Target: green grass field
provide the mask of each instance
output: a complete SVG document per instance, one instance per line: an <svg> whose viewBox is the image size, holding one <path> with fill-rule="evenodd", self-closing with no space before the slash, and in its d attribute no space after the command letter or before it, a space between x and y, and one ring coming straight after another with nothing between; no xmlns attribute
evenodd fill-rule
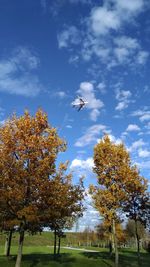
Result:
<svg viewBox="0 0 150 267"><path fill-rule="evenodd" d="M87 252L64 249L61 249L61 255L54 260L53 253L53 248L48 246L51 245L52 239L52 235L49 233L42 233L42 236L26 236L25 240L25 244L23 250L22 267L49 267L47 266L54 267L114 267L114 258L109 258L108 249L98 249L92 248L99 252ZM122 249L119 254L119 267L138 267L137 257L135 251L130 249ZM15 236L11 250L11 256L8 260L3 256L4 248L4 239L2 236L1 241L2 246L0 246L0 267L14 267L15 263L16 256L17 250L17 236ZM143 251L141 254L141 260L140 267L150 267L150 254Z"/></svg>
<svg viewBox="0 0 150 267"><path fill-rule="evenodd" d="M54 259L52 253L52 249L48 247L38 246L30 246L26 247L25 245L23 252L22 267L49 267L47 266L56 267L94 267L114 267L114 258L110 259L107 251L103 249L98 252L90 252L72 251L65 249L61 249L61 256ZM134 251L125 250L120 252L120 262L119 267L137 267L138 265L136 254ZM13 246L11 252L11 256L8 260L2 255L4 247L1 247L0 250L1 255L0 258L0 267L14 267L15 263L17 248L16 246ZM140 266L145 267L150 267L150 255L143 252L141 255L141 261Z"/></svg>

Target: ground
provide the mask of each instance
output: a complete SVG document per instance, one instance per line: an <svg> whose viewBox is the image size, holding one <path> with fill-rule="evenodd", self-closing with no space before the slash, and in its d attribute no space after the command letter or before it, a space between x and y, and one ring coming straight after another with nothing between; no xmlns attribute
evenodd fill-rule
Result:
<svg viewBox="0 0 150 267"><path fill-rule="evenodd" d="M49 267L47 266L54 267L99 267L97 266L104 267L114 267L114 258L110 259L108 253L106 249L101 249L97 252L87 252L74 250L62 249L61 252L62 252L61 256L54 259L52 252L52 248L48 247L40 246L28 246L30 247L25 246L23 252L22 267ZM136 256L136 252L131 250L128 249L120 251L120 262L119 267L138 267L137 257ZM0 261L0 267L14 267L15 263L17 248L16 246L13 246L11 252L11 256L8 260L2 255L3 253L4 247L0 247L0 254L1 252ZM150 254L143 252L141 254L141 261L140 266L145 267L149 267L150 259Z"/></svg>
<svg viewBox="0 0 150 267"><path fill-rule="evenodd" d="M75 244L77 233L67 233L66 237L62 241L62 247L67 247L68 243L76 247L75 249L61 248L61 256L54 259L53 254L53 233L49 232L43 232L41 235L39 234L33 236L26 233L25 236L23 251L23 255L21 267L114 267L114 256L110 260L107 248L85 247L83 245L82 250L77 250L77 241ZM17 250L18 238L18 234L14 233L12 241L11 256L8 260L4 255L5 234L0 234L0 267L14 267L16 258ZM123 249L119 251L119 267L139 267L137 260L136 250L131 249ZM150 252L149 254L142 250L141 254L141 258L140 267L150 267ZM85 251L82 251L84 247Z"/></svg>

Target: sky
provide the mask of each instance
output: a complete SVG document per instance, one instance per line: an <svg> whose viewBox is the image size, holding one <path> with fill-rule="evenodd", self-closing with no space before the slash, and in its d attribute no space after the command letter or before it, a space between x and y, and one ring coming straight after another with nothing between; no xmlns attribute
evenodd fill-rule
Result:
<svg viewBox="0 0 150 267"><path fill-rule="evenodd" d="M96 183L96 178L92 172L93 162L93 147L102 137L104 133L108 133L112 141L116 143L123 142L130 153L133 164L137 164L141 174L150 180L150 75L150 0L145 0L26 0L0 0L0 111L0 122L3 123L15 111L19 117L27 108L33 116L38 108L42 108L48 115L50 124L58 129L58 134L67 141L67 151L57 158L62 161L70 160L70 169L74 175L75 183L81 175L85 175L85 187L92 183ZM79 112L71 107L71 103L79 95L89 102L86 107Z"/></svg>

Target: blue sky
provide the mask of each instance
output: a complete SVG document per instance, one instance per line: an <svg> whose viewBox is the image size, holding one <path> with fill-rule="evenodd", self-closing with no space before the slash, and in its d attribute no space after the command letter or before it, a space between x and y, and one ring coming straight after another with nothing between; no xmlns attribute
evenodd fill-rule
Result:
<svg viewBox="0 0 150 267"><path fill-rule="evenodd" d="M0 31L1 35L0 44L0 121L2 122L15 111L20 116L26 107L33 115L40 106L47 112L51 124L58 128L59 135L67 140L68 146L67 152L59 158L63 160L70 159L70 169L75 173L75 179L82 174L86 174L85 183L86 187L95 180L91 171L93 164L92 160L93 152L93 147L102 136L104 132L109 134L113 142L123 141L130 152L134 163L138 164L142 174L149 179L150 163L150 69L150 2L146 0L107 0L103 1L85 0L0 0ZM85 109L78 112L71 107L71 103L78 94L90 102Z"/></svg>

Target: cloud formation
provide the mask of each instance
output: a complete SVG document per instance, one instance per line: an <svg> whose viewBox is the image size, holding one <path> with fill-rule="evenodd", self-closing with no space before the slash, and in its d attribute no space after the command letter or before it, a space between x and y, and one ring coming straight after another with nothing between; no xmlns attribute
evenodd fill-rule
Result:
<svg viewBox="0 0 150 267"><path fill-rule="evenodd" d="M150 121L150 111L146 106L143 110L141 109L135 111L131 113L131 116L136 117L138 117L141 122Z"/></svg>
<svg viewBox="0 0 150 267"><path fill-rule="evenodd" d="M28 97L33 97L37 95L39 95L38 94L42 88L42 86L38 78L38 77L35 73L39 66L39 60L36 56L32 54L30 50L24 47L20 47L14 51L12 56L4 60L0 60L0 91L3 92L11 94L20 95Z"/></svg>
<svg viewBox="0 0 150 267"><path fill-rule="evenodd" d="M77 45L81 41L79 36L80 36L78 29L74 26L70 26L68 27L66 26L64 30L60 33L59 33L57 37L58 41L59 48L65 48L72 44Z"/></svg>
<svg viewBox="0 0 150 267"><path fill-rule="evenodd" d="M141 139L138 140L133 142L129 149L129 153L130 151L131 153L140 149L147 144Z"/></svg>
<svg viewBox="0 0 150 267"><path fill-rule="evenodd" d="M147 149L143 150L141 148L138 152L138 156L142 158L149 158L150 156L150 151L146 150Z"/></svg>
<svg viewBox="0 0 150 267"><path fill-rule="evenodd" d="M116 98L118 101L118 103L115 109L119 111L121 111L127 108L130 102L131 102L131 98L132 94L129 90L117 90L116 93Z"/></svg>
<svg viewBox="0 0 150 267"><path fill-rule="evenodd" d="M90 110L90 119L95 122L100 114L100 110L104 105L104 104L101 100L96 98L93 84L89 82L82 82L78 91L76 92L79 94L89 103L85 106Z"/></svg>
<svg viewBox="0 0 150 267"><path fill-rule="evenodd" d="M75 144L76 147L83 147L91 144L95 142L97 142L98 138L104 133L108 131L107 126L99 124L96 124L90 127L86 130L85 134L78 139Z"/></svg>
<svg viewBox="0 0 150 267"><path fill-rule="evenodd" d="M91 23L93 32L97 35L101 35L110 33L111 30L117 31L118 30L126 23L127 23L135 17L144 9L145 5L145 1L143 0L133 0L135 1L128 0L124 1L116 0L106 0L108 1L104 2L103 6L96 7L92 9L90 20L91 18ZM123 15L126 14L126 16Z"/></svg>
<svg viewBox="0 0 150 267"><path fill-rule="evenodd" d="M140 131L140 129L138 125L134 124L129 124L126 130L128 132L136 131Z"/></svg>
<svg viewBox="0 0 150 267"><path fill-rule="evenodd" d="M84 19L84 24L82 19L80 30L73 25L69 25L59 33L58 43L60 48L66 48L71 47L71 52L73 52L73 48L77 47L77 50L74 49L75 56L74 57L78 60L82 58L83 60L88 61L96 57L101 63L106 65L109 70L120 65L127 65L131 67L138 65L144 65L149 57L149 52L143 49L142 48L139 40L130 36L123 34L125 29L127 28L129 24L135 26L135 22L138 15L144 11L146 6L147 0L137 0L133 1L129 0L125 1L113 0L107 0L102 4L91 9L89 16Z"/></svg>
<svg viewBox="0 0 150 267"><path fill-rule="evenodd" d="M71 170L75 170L76 168L81 170L92 171L92 169L94 165L93 158L87 158L86 160L78 159L74 159L71 163L70 168Z"/></svg>

